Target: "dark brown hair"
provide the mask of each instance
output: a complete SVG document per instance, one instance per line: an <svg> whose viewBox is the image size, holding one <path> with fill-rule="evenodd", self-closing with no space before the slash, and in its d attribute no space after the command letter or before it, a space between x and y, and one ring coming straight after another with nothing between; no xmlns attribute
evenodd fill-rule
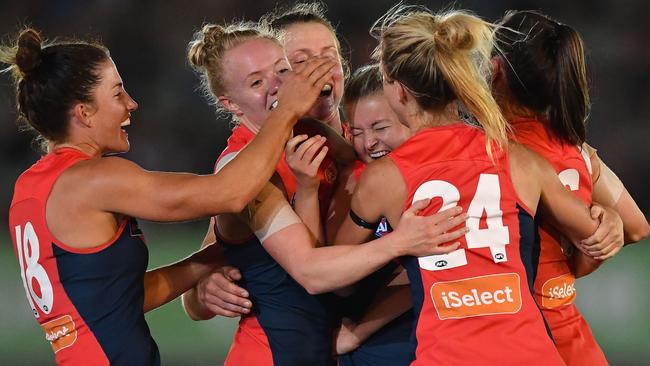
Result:
<svg viewBox="0 0 650 366"><path fill-rule="evenodd" d="M379 64L370 64L361 67L355 71L346 83L343 100L346 106L352 103L356 103L360 99L373 95L377 93L383 92L382 77Z"/></svg>
<svg viewBox="0 0 650 366"><path fill-rule="evenodd" d="M99 71L101 65L109 59L109 52L105 47L99 44L80 41L69 41L44 44L39 32L29 27L21 31L14 46L0 46L0 62L10 65L5 71L12 71L16 87L16 100L19 119L45 139L54 142L63 142L67 136L69 124L69 112L75 103L89 103L93 101L93 92L100 80Z"/></svg>
<svg viewBox="0 0 650 366"><path fill-rule="evenodd" d="M509 11L500 22L501 27L497 32L498 44L505 60L503 69L510 89L517 103L547 117L552 132L563 141L575 144L580 144L585 141L585 125L590 109L590 100L584 51L582 39L575 29L534 11Z"/></svg>

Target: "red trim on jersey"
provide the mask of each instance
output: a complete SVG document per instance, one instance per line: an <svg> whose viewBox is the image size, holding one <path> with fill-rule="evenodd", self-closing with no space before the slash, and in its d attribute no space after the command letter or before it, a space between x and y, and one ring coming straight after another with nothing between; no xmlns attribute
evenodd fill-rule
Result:
<svg viewBox="0 0 650 366"><path fill-rule="evenodd" d="M98 246L86 248L82 248L72 247L63 243L57 239L54 239L54 244L67 251L72 253L79 254L90 254L97 253L105 249L114 244L117 239L121 236L129 220L127 217L123 217L117 231L111 239L105 243Z"/></svg>

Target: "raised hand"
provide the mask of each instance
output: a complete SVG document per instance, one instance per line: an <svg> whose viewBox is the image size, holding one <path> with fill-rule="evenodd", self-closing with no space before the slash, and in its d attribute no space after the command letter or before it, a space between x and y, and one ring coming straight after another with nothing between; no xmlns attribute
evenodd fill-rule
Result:
<svg viewBox="0 0 650 366"><path fill-rule="evenodd" d="M285 77L278 91L278 97L276 109L290 110L299 118L306 114L312 107L316 101L325 85L329 82L331 83L333 68L337 65L336 60L328 57L313 57L308 60L292 71Z"/></svg>

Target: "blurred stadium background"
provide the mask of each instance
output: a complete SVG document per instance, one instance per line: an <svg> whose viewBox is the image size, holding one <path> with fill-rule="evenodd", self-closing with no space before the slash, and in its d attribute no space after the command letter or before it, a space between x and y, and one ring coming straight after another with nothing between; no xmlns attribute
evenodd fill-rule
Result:
<svg viewBox="0 0 650 366"><path fill-rule="evenodd" d="M196 90L198 83L185 60L185 49L193 33L204 22L221 22L236 19L255 19L276 6L275 1L128 1L59 1L2 1L0 17L0 31L5 42L9 42L23 24L32 25L49 37L74 37L99 39L108 46L129 92L141 105L134 114L129 132L133 149L125 156L148 169L209 173L229 134L228 122L219 119ZM650 125L647 121L650 111L650 54L646 47L650 32L647 17L650 12L650 2L639 0L606 1L516 1L512 0L472 1L458 0L453 6L472 10L489 20L496 20L508 9L537 9L577 28L585 39L593 83L593 107L588 132L589 142L599 149L600 155L620 176L647 216L650 212ZM648 365L650 357L650 240L628 248L594 274L578 282L578 303L612 365ZM38 152L31 145L32 135L16 132L14 96L10 78L5 75L0 80L0 206L0 340L3 365L40 365L53 363L51 350L29 311L7 228L7 213L16 177L38 158ZM227 352L237 322L230 319L216 319L205 322L190 322L177 300L147 315L152 332L161 350L163 363L167 365L197 365L220 364ZM390 0L327 2L329 17L337 27L353 69L367 62L369 53L376 43L368 34L369 25L392 5ZM197 248L203 236L207 221L172 225L146 223L142 225L149 243L152 268L184 257ZM426 5L433 9L450 6L448 2L429 1Z"/></svg>

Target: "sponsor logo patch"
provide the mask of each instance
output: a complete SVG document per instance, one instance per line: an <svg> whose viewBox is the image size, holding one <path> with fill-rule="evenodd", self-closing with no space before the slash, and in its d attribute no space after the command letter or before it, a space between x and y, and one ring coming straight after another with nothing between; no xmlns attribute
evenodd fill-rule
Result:
<svg viewBox="0 0 650 366"><path fill-rule="evenodd" d="M55 319L41 325L45 333L46 340L51 344L52 348L55 353L64 348L71 346L76 341L77 333L74 322L69 314Z"/></svg>
<svg viewBox="0 0 650 366"><path fill-rule="evenodd" d="M431 288L430 293L439 318L442 320L447 319L455 319L479 316L516 313L520 310L522 301L521 299L520 278L517 273L507 273L469 278L461 280L435 283Z"/></svg>
<svg viewBox="0 0 650 366"><path fill-rule="evenodd" d="M554 308L573 303L576 296L575 281L575 277L571 274L566 274L561 276L549 279L542 285L542 306L545 308Z"/></svg>

